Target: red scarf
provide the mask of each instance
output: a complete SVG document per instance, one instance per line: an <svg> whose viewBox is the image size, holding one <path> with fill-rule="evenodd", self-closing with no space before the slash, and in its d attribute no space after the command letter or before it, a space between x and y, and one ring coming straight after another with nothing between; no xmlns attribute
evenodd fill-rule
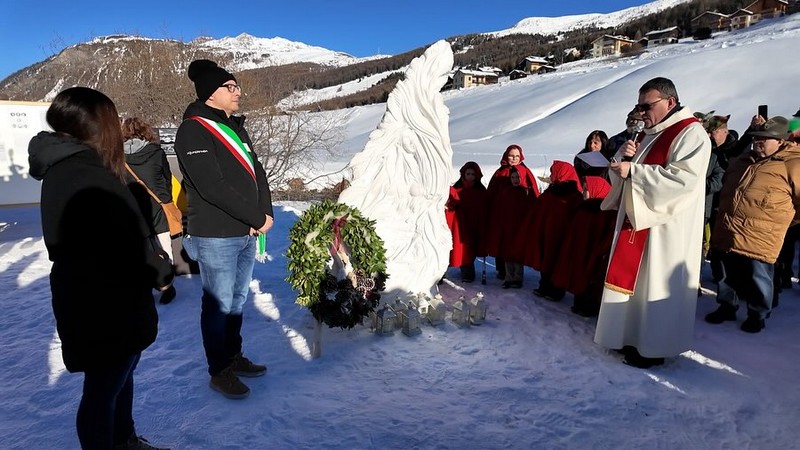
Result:
<svg viewBox="0 0 800 450"><path fill-rule="evenodd" d="M633 295L643 255L649 234L649 229L635 231L629 219L626 215L611 257L604 285L609 289L629 295ZM678 122L667 128L656 137L652 147L644 157L640 164L645 164L665 166L670 148L675 137L689 125L700 120L692 117Z"/></svg>

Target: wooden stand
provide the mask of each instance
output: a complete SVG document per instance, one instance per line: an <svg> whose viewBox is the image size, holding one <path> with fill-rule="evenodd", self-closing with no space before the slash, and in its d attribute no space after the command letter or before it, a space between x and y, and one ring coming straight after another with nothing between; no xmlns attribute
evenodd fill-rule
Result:
<svg viewBox="0 0 800 450"><path fill-rule="evenodd" d="M312 358L317 358L321 357L322 349L322 342L321 344L322 336L322 331L323 329L321 321L315 319L314 335L312 344L311 353Z"/></svg>

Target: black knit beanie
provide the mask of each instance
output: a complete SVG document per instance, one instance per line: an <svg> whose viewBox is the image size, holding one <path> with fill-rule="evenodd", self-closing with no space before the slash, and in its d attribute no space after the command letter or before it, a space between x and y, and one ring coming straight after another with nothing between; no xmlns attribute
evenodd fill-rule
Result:
<svg viewBox="0 0 800 450"><path fill-rule="evenodd" d="M188 76L194 83L197 96L199 100L205 101L220 87L226 82L231 80L236 81L236 79L231 73L220 67L215 62L205 59L199 59L191 62L188 68Z"/></svg>

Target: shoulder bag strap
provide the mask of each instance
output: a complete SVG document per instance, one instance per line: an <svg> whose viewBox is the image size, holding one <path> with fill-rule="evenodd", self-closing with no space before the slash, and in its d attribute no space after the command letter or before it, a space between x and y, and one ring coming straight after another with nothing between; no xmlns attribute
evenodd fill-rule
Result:
<svg viewBox="0 0 800 450"><path fill-rule="evenodd" d="M152 198L155 199L158 204L162 205L164 204L150 189L135 173L126 162L125 166L128 171L141 186L143 186Z"/></svg>

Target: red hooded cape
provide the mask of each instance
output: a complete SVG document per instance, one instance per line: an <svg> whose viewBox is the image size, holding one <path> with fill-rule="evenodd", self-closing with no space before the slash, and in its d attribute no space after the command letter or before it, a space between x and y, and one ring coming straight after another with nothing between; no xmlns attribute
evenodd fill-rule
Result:
<svg viewBox="0 0 800 450"><path fill-rule="evenodd" d="M571 164L561 161L554 161L551 167L550 185L537 200L535 207L528 212L516 241L518 246L524 249L524 264L546 274L551 274L555 267L572 215L577 207L583 200L581 192L581 186L574 168Z"/></svg>
<svg viewBox="0 0 800 450"><path fill-rule="evenodd" d="M519 165L514 166L520 175L520 186L516 189L512 186L509 178L511 167L507 161L507 155L513 148L520 151L520 161L525 160L521 147L515 144L508 147L504 153L500 162L501 166L496 170L487 188L487 209L488 223L486 237L486 250L488 255L504 258L513 243L509 241L509 235L502 234L508 232L510 225L515 230L519 228L521 218L520 214L530 208L533 201L539 194L538 185L532 173L521 161ZM526 191L522 194L514 191Z"/></svg>
<svg viewBox="0 0 800 450"><path fill-rule="evenodd" d="M591 294L593 299L599 302L601 297L605 274L614 233L617 211L600 211L600 204L610 190L610 185L604 178L593 176L586 176L586 189L589 197L579 205L573 217L562 247L562 251L552 275L553 284L576 295Z"/></svg>
<svg viewBox="0 0 800 450"><path fill-rule="evenodd" d="M485 246L484 242L486 225L486 189L481 182L482 173L478 164L470 160L460 169L461 177L450 189L450 193L445 210L447 222L452 234L453 246L450 256L450 267L458 267L473 263L476 257L485 256ZM477 178L471 183L465 182L464 175L467 169L474 169Z"/></svg>

